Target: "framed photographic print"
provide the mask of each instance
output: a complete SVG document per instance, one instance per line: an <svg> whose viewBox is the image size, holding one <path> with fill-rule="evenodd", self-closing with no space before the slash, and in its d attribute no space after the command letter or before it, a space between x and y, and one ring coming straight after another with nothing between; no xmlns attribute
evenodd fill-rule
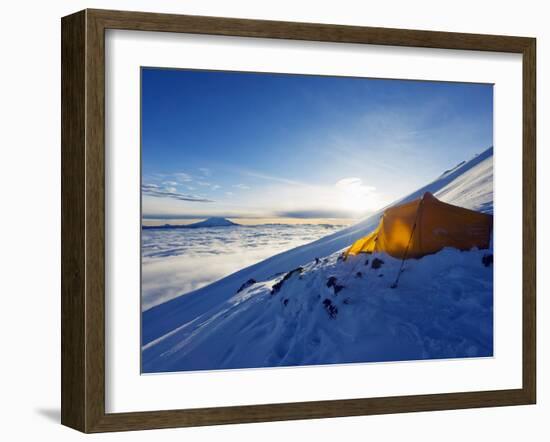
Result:
<svg viewBox="0 0 550 442"><path fill-rule="evenodd" d="M536 401L535 278L535 40L531 38L97 10L85 10L62 19L62 423L85 432L97 432L530 404Z"/></svg>

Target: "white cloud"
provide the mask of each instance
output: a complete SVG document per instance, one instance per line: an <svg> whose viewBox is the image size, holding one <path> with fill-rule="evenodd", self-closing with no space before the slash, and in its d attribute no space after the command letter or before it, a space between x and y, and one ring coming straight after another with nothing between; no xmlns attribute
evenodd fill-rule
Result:
<svg viewBox="0 0 550 442"><path fill-rule="evenodd" d="M362 195L366 195L375 191L376 187L364 185L361 178L353 177L347 177L349 178L344 178L336 182L335 186L338 188L348 192L352 191Z"/></svg>
<svg viewBox="0 0 550 442"><path fill-rule="evenodd" d="M285 184L301 186L306 185L305 183L280 177L270 175L263 173L247 170L242 171L242 173L247 176L264 180L276 182Z"/></svg>
<svg viewBox="0 0 550 442"><path fill-rule="evenodd" d="M196 184L203 187L207 187L211 189L209 190L216 190L222 187L220 185L209 182L210 181L198 180L200 181L195 181Z"/></svg>
<svg viewBox="0 0 550 442"><path fill-rule="evenodd" d="M199 195L186 194L179 192L174 188L162 188L155 184L149 184L145 183L141 185L142 195L160 198L169 198L178 200L182 201L197 202L212 202L214 201Z"/></svg>
<svg viewBox="0 0 550 442"><path fill-rule="evenodd" d="M202 175L206 176L210 176L211 174L211 170L208 168L204 168L205 167L197 169L202 173Z"/></svg>
<svg viewBox="0 0 550 442"><path fill-rule="evenodd" d="M173 175L178 182L190 182L193 180L191 176L187 173L184 172L174 173Z"/></svg>
<svg viewBox="0 0 550 442"><path fill-rule="evenodd" d="M246 190L250 189L250 187L244 184L240 183L235 185L234 185L231 187L237 188L242 190Z"/></svg>

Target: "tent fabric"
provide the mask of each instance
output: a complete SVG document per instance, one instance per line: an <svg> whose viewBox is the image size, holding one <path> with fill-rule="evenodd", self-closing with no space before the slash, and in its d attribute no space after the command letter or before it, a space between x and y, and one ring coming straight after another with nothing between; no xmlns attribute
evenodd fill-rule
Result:
<svg viewBox="0 0 550 442"><path fill-rule="evenodd" d="M390 208L385 211L377 228L370 234L356 241L346 252L345 257L362 253L384 252L398 259L416 258L435 253L446 247L450 247L462 250L469 250L475 247L482 249L489 249L494 216L441 202L428 191L419 199Z"/></svg>

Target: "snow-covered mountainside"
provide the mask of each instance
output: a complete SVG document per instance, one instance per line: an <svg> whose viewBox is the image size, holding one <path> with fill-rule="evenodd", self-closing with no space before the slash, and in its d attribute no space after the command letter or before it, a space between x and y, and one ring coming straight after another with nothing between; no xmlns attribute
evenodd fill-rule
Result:
<svg viewBox="0 0 550 442"><path fill-rule="evenodd" d="M142 319L142 364L144 372L255 367L478 356L491 356L492 349L492 250L463 252L447 249L419 260L407 260L397 288L391 288L399 272L400 262L386 255L362 255L343 261L339 258L341 251L376 227L384 209L360 222L311 243L274 256L191 293L144 311ZM493 152L491 148L472 159L451 169L429 184L395 203L410 201L429 191L442 201L491 214L493 209L492 170Z"/></svg>

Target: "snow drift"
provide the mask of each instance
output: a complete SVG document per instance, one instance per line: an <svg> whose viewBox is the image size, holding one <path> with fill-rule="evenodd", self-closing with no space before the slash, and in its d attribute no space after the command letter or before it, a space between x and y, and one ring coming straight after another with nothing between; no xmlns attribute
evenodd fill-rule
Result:
<svg viewBox="0 0 550 442"><path fill-rule="evenodd" d="M142 318L142 367L144 372L257 367L481 356L492 356L492 280L492 250L475 250L464 252L448 249L419 260L407 260L397 289L390 288L398 273L400 262L385 255L361 255L344 262L339 259L340 252L357 239L370 233L377 225L384 208L361 222L311 243L274 256L191 293L144 311ZM487 213L493 212L492 165L494 151L490 148L478 156L447 171L434 181L395 203L400 204L417 198L428 191L442 201Z"/></svg>

